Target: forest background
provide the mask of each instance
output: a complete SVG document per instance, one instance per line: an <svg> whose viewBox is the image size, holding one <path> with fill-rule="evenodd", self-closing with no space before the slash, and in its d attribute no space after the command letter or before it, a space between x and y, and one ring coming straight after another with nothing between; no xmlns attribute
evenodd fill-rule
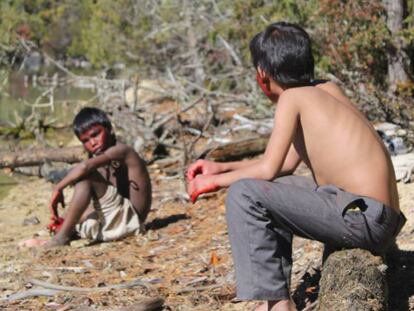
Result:
<svg viewBox="0 0 414 311"><path fill-rule="evenodd" d="M298 23L308 31L313 41L317 77L331 79L341 84L371 120L386 120L408 128L413 114L414 0L352 1L334 0L245 0L121 0L117 1L105 0L2 0L0 6L0 56L1 72L5 80L11 68L18 68L29 54L35 50L48 55L69 68L74 68L75 60L88 62L96 72L110 73L120 64L124 64L123 75L130 79L137 78L163 78L180 82L185 88L187 98L201 93L218 94L244 94L246 103L255 106L259 115L271 116L270 104L260 94L255 82L248 47L251 37L271 22L283 20ZM2 94L8 92L3 87Z"/></svg>
<svg viewBox="0 0 414 311"><path fill-rule="evenodd" d="M65 293L45 299L34 298L2 303L12 310L34 310L83 305L105 307L128 305L148 296L162 296L170 310L251 310L254 304L232 303L235 295L232 264L224 216L224 192L207 195L192 206L185 191L185 167L196 158L204 157L216 160L229 160L236 150L241 158L263 152L272 124L273 106L257 85L248 47L252 37L270 23L281 20L298 23L308 31L312 39L317 78L335 81L373 123L390 122L403 129L398 134L408 146L414 144L414 0L97 0L0 0L0 167L10 167L0 172L0 289L4 297L26 291L29 277L59 284L91 288L143 278L162 279L161 283L150 289L102 292L83 295ZM45 228L50 216L46 208L52 184L65 171L45 163L45 157L53 160L60 155L64 162L78 162L85 154L68 154L69 147L81 149L70 128L73 114L84 105L95 105L108 112L120 138L141 153L147 162L153 185L153 204L147 225L148 233L135 241L129 240L86 247L82 242L48 253L23 252L16 247L19 241L31 236L49 237ZM398 241L402 251L390 267L390 310L414 310L414 260L412 250L414 184L399 183L401 208L409 219ZM321 246L300 240L295 245L292 290L300 293L316 285L303 283L301 279L320 266ZM302 293L297 295L296 304L314 306L314 291L310 290L311 299ZM75 85L94 89L80 101L74 98ZM148 99L138 95L146 86L153 96ZM15 172L45 177L25 178ZM126 100L130 89L134 94L132 103ZM82 267L79 271L66 270L66 266ZM54 118L58 111L63 111L64 119ZM64 99L58 97L61 88L66 90ZM250 147L256 153L244 154ZM413 149L401 148L405 153ZM43 148L50 153L38 152Z"/></svg>

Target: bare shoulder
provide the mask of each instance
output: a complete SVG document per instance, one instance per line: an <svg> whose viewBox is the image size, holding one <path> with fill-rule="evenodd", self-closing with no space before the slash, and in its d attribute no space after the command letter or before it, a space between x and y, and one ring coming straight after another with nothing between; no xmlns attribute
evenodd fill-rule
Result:
<svg viewBox="0 0 414 311"><path fill-rule="evenodd" d="M133 148L123 143L119 142L118 142L113 146L112 146L105 151L105 154L112 160L122 160L128 157L129 155L136 154L136 153Z"/></svg>
<svg viewBox="0 0 414 311"><path fill-rule="evenodd" d="M306 103L307 106L310 102L324 102L328 101L335 102L339 102L344 104L353 106L349 99L342 90L340 86L333 82L329 81L325 81L312 86L308 86L293 88L287 90L281 95L280 99L284 98L283 101L287 101L296 102L300 105Z"/></svg>

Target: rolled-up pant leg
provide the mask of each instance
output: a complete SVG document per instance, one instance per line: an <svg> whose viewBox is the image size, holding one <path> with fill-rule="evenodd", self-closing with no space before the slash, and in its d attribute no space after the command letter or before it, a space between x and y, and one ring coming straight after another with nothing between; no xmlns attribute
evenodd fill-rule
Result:
<svg viewBox="0 0 414 311"><path fill-rule="evenodd" d="M237 293L238 298L244 300L276 300L289 298L289 286L292 263L292 234L296 234L301 236L326 242L340 242L341 233L333 234L335 223L334 219L340 218L340 213L335 207L335 196L331 196L327 193L317 193L315 183L309 178L294 176L289 176L278 179L274 182L250 179L241 180L233 184L229 190L226 203L226 213L229 235L234 261L236 273Z"/></svg>

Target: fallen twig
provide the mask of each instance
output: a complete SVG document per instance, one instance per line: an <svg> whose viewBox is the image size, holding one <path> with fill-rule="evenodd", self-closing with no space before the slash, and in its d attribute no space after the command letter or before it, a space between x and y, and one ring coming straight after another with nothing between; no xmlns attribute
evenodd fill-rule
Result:
<svg viewBox="0 0 414 311"><path fill-rule="evenodd" d="M58 290L50 289L45 289L34 288L24 291L20 291L16 293L10 295L4 298L0 299L0 301L8 301L8 302L27 298L41 296L53 296L62 291Z"/></svg>
<svg viewBox="0 0 414 311"><path fill-rule="evenodd" d="M202 97L199 97L193 102L185 107L182 108L179 112L170 114L165 117L156 123L152 128L153 132L154 131L158 130L161 126L173 119L179 114L187 111L194 107L197 104L204 98L204 96L200 96Z"/></svg>
<svg viewBox="0 0 414 311"><path fill-rule="evenodd" d="M216 284L212 285L203 286L195 287L187 287L177 291L176 293L179 294L196 291L202 291L214 289L223 287L227 284Z"/></svg>
<svg viewBox="0 0 414 311"><path fill-rule="evenodd" d="M61 291L71 291L82 292L107 291L113 289L122 289L129 288L137 286L143 286L148 288L149 284L155 284L161 282L161 279L157 279L145 280L138 279L130 282L117 284L113 285L98 287L87 288L79 287L67 286L57 285L42 281L35 279L30 279L28 282L34 285L40 286L46 288Z"/></svg>

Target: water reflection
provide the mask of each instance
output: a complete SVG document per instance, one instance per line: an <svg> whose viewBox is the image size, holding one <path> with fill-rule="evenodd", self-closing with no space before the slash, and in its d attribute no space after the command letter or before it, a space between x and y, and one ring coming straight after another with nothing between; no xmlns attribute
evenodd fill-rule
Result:
<svg viewBox="0 0 414 311"><path fill-rule="evenodd" d="M43 77L31 76L19 71L13 71L9 73L8 84L3 87L4 91L0 93L0 125L4 125L10 122L15 122L15 115L17 114L23 118L29 116L32 112L32 106L41 95L51 87L40 86L39 80ZM66 85L58 86L54 88L53 94L54 110L49 107L41 107L35 108L37 113L44 116L53 117L56 121L66 123L72 121L75 106L77 101L87 100L93 97L95 93L95 89L88 89L76 88L67 83ZM40 98L39 103L49 103L49 94ZM59 78L55 72L56 81L59 82Z"/></svg>

